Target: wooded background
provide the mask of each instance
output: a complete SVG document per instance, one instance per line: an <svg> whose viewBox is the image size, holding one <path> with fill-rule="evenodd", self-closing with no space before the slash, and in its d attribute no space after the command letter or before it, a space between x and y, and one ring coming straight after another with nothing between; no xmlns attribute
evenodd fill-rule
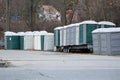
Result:
<svg viewBox="0 0 120 80"><path fill-rule="evenodd" d="M0 31L6 31L8 30L18 32L18 31L22 31L33 30L31 31L40 30L46 30L49 32L53 32L53 29L58 26L65 25L73 23L80 22L84 20L89 20L104 21L111 21L117 24L117 26L120 26L120 0L0 0L0 18L4 18L2 19L4 20L0 21ZM38 13L39 7L43 6L41 5L51 5L57 9L61 14L61 21L51 20L44 19L42 18L38 18ZM14 16L13 15L19 16L19 20L17 21L12 21L10 20L10 16ZM65 15L70 14L68 17Z"/></svg>

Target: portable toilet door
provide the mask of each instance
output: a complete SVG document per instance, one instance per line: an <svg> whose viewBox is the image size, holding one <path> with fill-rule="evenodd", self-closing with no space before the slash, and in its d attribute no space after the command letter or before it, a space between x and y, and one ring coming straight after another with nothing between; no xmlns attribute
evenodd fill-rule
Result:
<svg viewBox="0 0 120 80"><path fill-rule="evenodd" d="M58 27L54 29L54 46L60 46L60 29L64 27Z"/></svg>
<svg viewBox="0 0 120 80"><path fill-rule="evenodd" d="M19 41L20 39L20 49L23 50L24 50L24 39L25 33L23 32L19 32L17 33L20 38Z"/></svg>
<svg viewBox="0 0 120 80"><path fill-rule="evenodd" d="M6 46L6 49L14 50L15 49L20 49L19 42L19 37L16 33L12 32L5 32L5 36L6 40L5 38L6 42L5 40L6 44L5 42Z"/></svg>
<svg viewBox="0 0 120 80"><path fill-rule="evenodd" d="M24 41L24 49L27 50L33 50L34 48L34 43L33 32L29 31L27 32L25 32Z"/></svg>
<svg viewBox="0 0 120 80"><path fill-rule="evenodd" d="M98 22L98 28L106 28L115 27L117 25L115 23L108 21L100 21L102 22Z"/></svg>
<svg viewBox="0 0 120 80"><path fill-rule="evenodd" d="M40 46L42 51L44 51L45 42L44 41L45 39L45 35L48 34L47 31L40 31Z"/></svg>
<svg viewBox="0 0 120 80"><path fill-rule="evenodd" d="M40 44L41 45L40 32L39 31L35 31L34 34L34 50L41 50Z"/></svg>
<svg viewBox="0 0 120 80"><path fill-rule="evenodd" d="M44 51L44 36L46 35L41 35L41 50Z"/></svg>
<svg viewBox="0 0 120 80"><path fill-rule="evenodd" d="M79 36L79 41L80 45L92 45L92 31L96 29L97 29L97 22L92 20L89 20L81 22L81 24L79 26L79 33L80 31Z"/></svg>
<svg viewBox="0 0 120 80"><path fill-rule="evenodd" d="M54 49L54 34L53 33L49 33L45 35L44 38L44 50L47 51L53 51Z"/></svg>

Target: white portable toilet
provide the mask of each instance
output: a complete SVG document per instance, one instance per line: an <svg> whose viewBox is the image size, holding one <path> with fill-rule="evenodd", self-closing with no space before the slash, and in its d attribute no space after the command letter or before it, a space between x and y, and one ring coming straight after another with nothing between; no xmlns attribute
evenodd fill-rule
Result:
<svg viewBox="0 0 120 80"><path fill-rule="evenodd" d="M47 51L53 51L54 49L54 34L53 33L49 33L45 35L44 38L44 50Z"/></svg>
<svg viewBox="0 0 120 80"><path fill-rule="evenodd" d="M27 31L26 33L25 31L24 42L24 49L27 50L33 50L34 48L34 43L33 32L29 31Z"/></svg>
<svg viewBox="0 0 120 80"><path fill-rule="evenodd" d="M41 50L41 46L39 45L41 45L40 36L40 32L39 31L35 31L33 32L34 36L34 50Z"/></svg>
<svg viewBox="0 0 120 80"><path fill-rule="evenodd" d="M63 46L66 46L66 30L67 26L64 26L63 29Z"/></svg>
<svg viewBox="0 0 120 80"><path fill-rule="evenodd" d="M97 29L92 32L93 38L93 48L94 54L107 55L120 55L120 28L99 28L101 29Z"/></svg>

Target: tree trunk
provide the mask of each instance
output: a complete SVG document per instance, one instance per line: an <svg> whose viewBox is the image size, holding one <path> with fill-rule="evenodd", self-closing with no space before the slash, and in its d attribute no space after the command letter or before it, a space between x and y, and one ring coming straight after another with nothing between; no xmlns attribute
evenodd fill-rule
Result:
<svg viewBox="0 0 120 80"><path fill-rule="evenodd" d="M6 0L6 31L10 31L11 30L10 25L11 19L10 21L11 11L11 2L13 1L9 0Z"/></svg>

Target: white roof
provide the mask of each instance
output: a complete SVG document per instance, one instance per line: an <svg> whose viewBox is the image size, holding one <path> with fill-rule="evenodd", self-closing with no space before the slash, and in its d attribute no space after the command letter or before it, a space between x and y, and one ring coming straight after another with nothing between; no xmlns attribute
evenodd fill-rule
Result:
<svg viewBox="0 0 120 80"><path fill-rule="evenodd" d="M46 35L55 35L53 33L49 33Z"/></svg>
<svg viewBox="0 0 120 80"><path fill-rule="evenodd" d="M35 31L34 30L33 35L40 35L40 32L39 31Z"/></svg>
<svg viewBox="0 0 120 80"><path fill-rule="evenodd" d="M57 27L55 28L54 29L54 30L58 30L64 27Z"/></svg>
<svg viewBox="0 0 120 80"><path fill-rule="evenodd" d="M18 33L7 31L3 34L5 34L5 36L16 36L17 34Z"/></svg>
<svg viewBox="0 0 120 80"><path fill-rule="evenodd" d="M108 21L100 21L102 22L98 22L98 24L103 25L101 24L106 25L111 25L115 26L117 25L112 22Z"/></svg>
<svg viewBox="0 0 120 80"><path fill-rule="evenodd" d="M71 24L67 27L75 27L75 24Z"/></svg>
<svg viewBox="0 0 120 80"><path fill-rule="evenodd" d="M83 23L81 22L77 23L74 24L77 26L78 26Z"/></svg>
<svg viewBox="0 0 120 80"><path fill-rule="evenodd" d="M68 26L69 25L65 25L64 28L67 28Z"/></svg>
<svg viewBox="0 0 120 80"><path fill-rule="evenodd" d="M24 32L18 32L17 35L22 36L26 35L25 34Z"/></svg>
<svg viewBox="0 0 120 80"><path fill-rule="evenodd" d="M33 32L29 31L25 32L25 35L33 35Z"/></svg>
<svg viewBox="0 0 120 80"><path fill-rule="evenodd" d="M99 33L112 32L120 32L120 28L101 28L97 29L91 32L94 33Z"/></svg>
<svg viewBox="0 0 120 80"><path fill-rule="evenodd" d="M92 20L87 20L85 21L84 21L78 24L98 24L96 21Z"/></svg>
<svg viewBox="0 0 120 80"><path fill-rule="evenodd" d="M49 32L46 31L40 31L40 35L45 35Z"/></svg>

